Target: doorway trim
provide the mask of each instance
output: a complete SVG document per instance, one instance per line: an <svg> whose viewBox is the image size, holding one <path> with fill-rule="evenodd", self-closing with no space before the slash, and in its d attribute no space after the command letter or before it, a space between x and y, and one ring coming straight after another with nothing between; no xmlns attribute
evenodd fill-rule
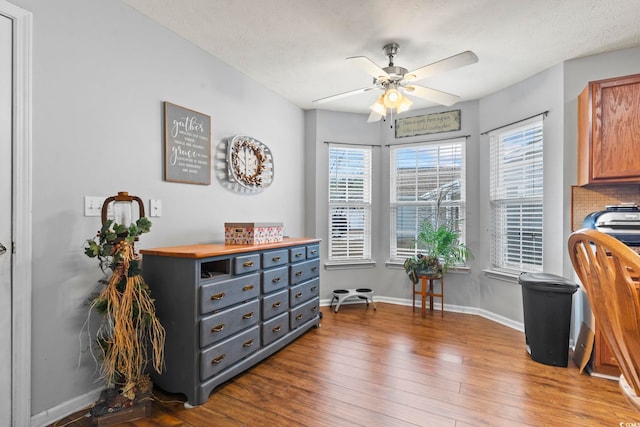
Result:
<svg viewBox="0 0 640 427"><path fill-rule="evenodd" d="M11 328L12 350L12 382L11 387L12 425L27 426L31 424L31 354L32 238L32 83L32 14L4 0L0 0L0 13L13 20L13 47L14 51L13 66L13 159L12 230L13 237L12 246L13 253L12 274Z"/></svg>

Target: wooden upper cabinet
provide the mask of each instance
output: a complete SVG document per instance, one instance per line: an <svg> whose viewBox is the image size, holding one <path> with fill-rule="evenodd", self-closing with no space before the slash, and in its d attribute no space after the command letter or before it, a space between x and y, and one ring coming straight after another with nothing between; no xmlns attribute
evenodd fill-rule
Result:
<svg viewBox="0 0 640 427"><path fill-rule="evenodd" d="M590 82L578 97L578 185L605 183L640 183L640 74Z"/></svg>

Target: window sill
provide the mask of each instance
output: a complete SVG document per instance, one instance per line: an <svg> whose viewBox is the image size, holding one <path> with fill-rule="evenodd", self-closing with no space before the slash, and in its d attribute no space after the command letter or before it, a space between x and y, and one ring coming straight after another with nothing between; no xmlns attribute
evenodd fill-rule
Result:
<svg viewBox="0 0 640 427"><path fill-rule="evenodd" d="M490 278L507 282L519 284L519 273L497 270L483 270L486 276Z"/></svg>
<svg viewBox="0 0 640 427"><path fill-rule="evenodd" d="M353 269L375 268L376 262L372 260L367 260L357 261L353 260L351 261L329 261L325 262L324 266L325 270Z"/></svg>
<svg viewBox="0 0 640 427"><path fill-rule="evenodd" d="M454 274L469 274L471 270L469 266L458 266L448 270L447 274L453 273ZM403 262L389 260L385 262L385 267L392 269L404 269Z"/></svg>

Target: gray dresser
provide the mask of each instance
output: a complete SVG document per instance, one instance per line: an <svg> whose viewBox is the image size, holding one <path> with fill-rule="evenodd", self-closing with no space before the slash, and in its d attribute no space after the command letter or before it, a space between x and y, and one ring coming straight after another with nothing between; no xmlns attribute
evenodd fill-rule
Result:
<svg viewBox="0 0 640 427"><path fill-rule="evenodd" d="M155 385L169 392L185 394L190 405L199 405L205 402L214 388L286 346L313 326L318 327L320 320L319 293L319 239L287 239L281 242L256 245L192 245L140 250L143 257L143 275L155 300L157 315L167 333L165 351L166 370L161 374L150 372Z"/></svg>

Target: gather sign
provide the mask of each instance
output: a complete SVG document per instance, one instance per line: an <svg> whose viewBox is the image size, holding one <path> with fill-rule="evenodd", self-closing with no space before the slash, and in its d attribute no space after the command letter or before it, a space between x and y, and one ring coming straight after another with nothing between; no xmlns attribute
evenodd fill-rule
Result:
<svg viewBox="0 0 640 427"><path fill-rule="evenodd" d="M206 185L210 184L211 170L211 130L210 117L189 109L165 102L165 180L168 181Z"/></svg>

